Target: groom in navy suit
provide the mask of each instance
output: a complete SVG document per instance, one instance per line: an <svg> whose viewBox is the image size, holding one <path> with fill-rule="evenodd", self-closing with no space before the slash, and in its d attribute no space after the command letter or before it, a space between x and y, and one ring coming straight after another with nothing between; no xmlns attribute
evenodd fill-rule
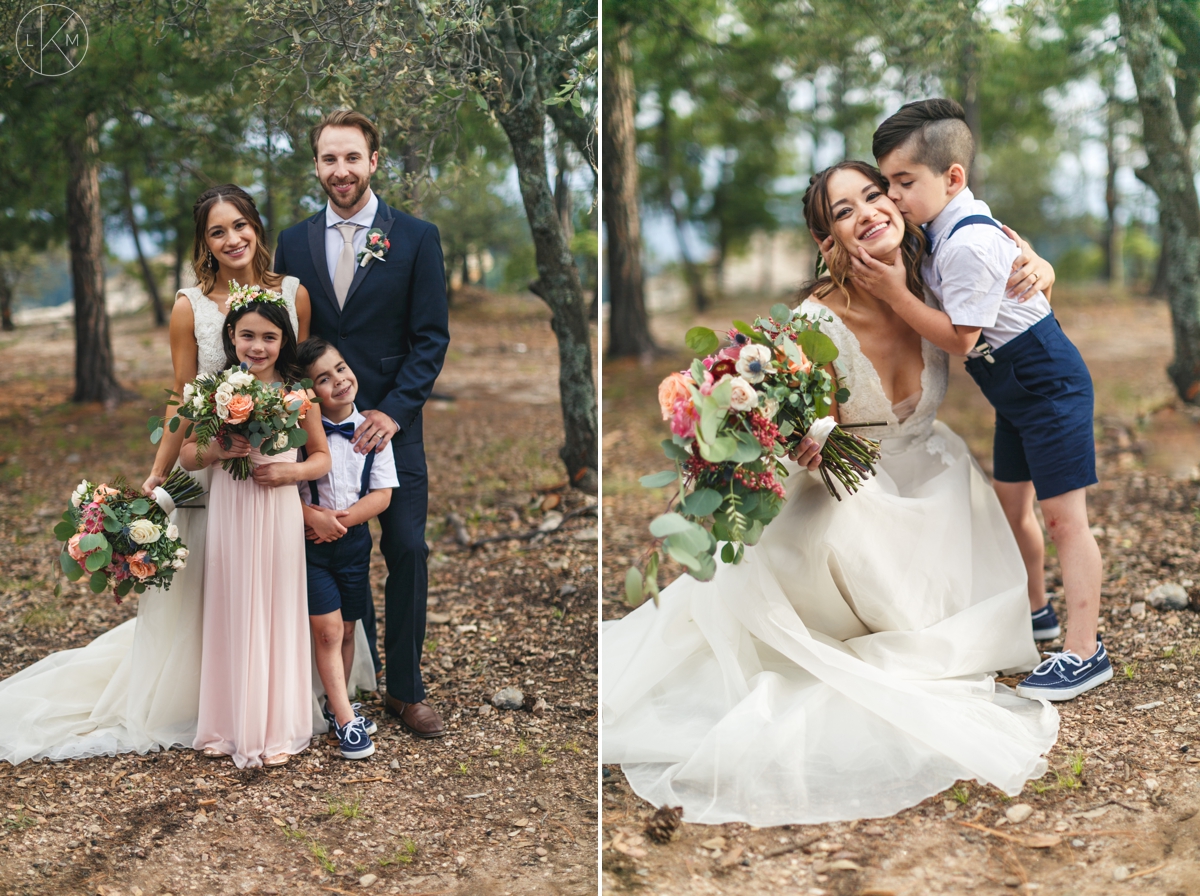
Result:
<svg viewBox="0 0 1200 896"><path fill-rule="evenodd" d="M427 577L425 530L428 500L428 478L422 438L422 409L441 369L449 342L443 256L436 227L387 206L369 187L378 163L379 131L371 121L360 113L343 110L326 115L309 135L318 178L329 200L325 209L280 234L274 271L298 277L311 296L311 332L335 346L355 373L359 387L357 407L367 420L351 436L357 452L393 451L399 482L388 508L379 517L382 529L381 547L388 569L385 598L386 707L413 736L431 738L445 735L443 720L427 703L420 668L426 621ZM375 655L375 618L372 606L365 626Z"/></svg>

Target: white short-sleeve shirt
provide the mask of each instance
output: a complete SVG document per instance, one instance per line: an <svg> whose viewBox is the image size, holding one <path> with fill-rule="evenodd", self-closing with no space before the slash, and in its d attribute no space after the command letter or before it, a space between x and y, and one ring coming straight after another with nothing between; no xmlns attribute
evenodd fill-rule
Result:
<svg viewBox="0 0 1200 896"><path fill-rule="evenodd" d="M363 469L367 455L357 453L349 439L337 433L329 433L327 437L332 463L330 472L316 481L320 506L337 510L346 510L359 500ZM376 453L369 479L369 489L395 488L399 486L393 453L390 447ZM307 504L312 504L310 485L306 480L297 483L302 500ZM366 420L355 408L343 423L350 423L356 428Z"/></svg>
<svg viewBox="0 0 1200 896"><path fill-rule="evenodd" d="M981 337L995 350L1051 313L1050 303L1040 291L1023 303L1004 295L1012 263L1020 253L1019 247L998 228L985 224L966 225L948 239L955 224L969 215L991 215L988 204L974 198L969 188L964 187L925 229L932 250L922 262L922 275L929 290L955 325L982 328Z"/></svg>

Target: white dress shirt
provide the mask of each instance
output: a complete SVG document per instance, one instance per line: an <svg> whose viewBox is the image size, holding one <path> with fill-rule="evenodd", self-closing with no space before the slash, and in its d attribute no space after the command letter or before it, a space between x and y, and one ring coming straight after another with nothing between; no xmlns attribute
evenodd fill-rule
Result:
<svg viewBox="0 0 1200 896"><path fill-rule="evenodd" d="M327 437L332 463L330 472L316 481L320 507L342 510L348 509L360 499L362 472L367 456L356 452L349 438L331 432ZM399 486L393 451L389 449L376 453L369 480L369 489L395 488ZM312 504L310 485L306 480L297 483L302 500L307 504ZM352 423L356 429L366 420L355 408L343 423Z"/></svg>
<svg viewBox="0 0 1200 896"><path fill-rule="evenodd" d="M922 274L928 288L955 325L982 329L981 337L995 350L1051 313L1050 303L1040 291L1023 304L1005 294L1012 263L1021 253L1016 244L998 228L985 224L966 225L947 240L955 224L969 215L991 215L988 204L974 198L969 188L964 187L925 229L931 250L922 263Z"/></svg>
<svg viewBox="0 0 1200 896"><path fill-rule="evenodd" d="M331 203L327 202L325 219L326 223L325 242L329 276L331 281L335 280L338 261L341 255L344 242L341 232L335 226L339 224L351 223L360 225L356 230L352 239L356 260L366 245L367 233L373 225L379 204L379 198L368 188L369 199L365 207L348 219L340 216L333 209Z"/></svg>

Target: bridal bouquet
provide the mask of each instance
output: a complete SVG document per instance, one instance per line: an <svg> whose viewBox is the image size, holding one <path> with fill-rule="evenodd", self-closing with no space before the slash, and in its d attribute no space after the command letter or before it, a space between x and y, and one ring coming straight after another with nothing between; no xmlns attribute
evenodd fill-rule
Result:
<svg viewBox="0 0 1200 896"><path fill-rule="evenodd" d="M71 582L88 575L91 590L98 594L111 587L118 603L131 589L141 594L148 586L168 589L175 572L186 567L188 549L179 539L178 528L167 518L177 505L198 498L204 492L197 482L181 470L175 470L150 498L120 482L113 486L82 481L72 493L69 507L54 530L55 537L66 543L60 555L60 565Z"/></svg>
<svg viewBox="0 0 1200 896"><path fill-rule="evenodd" d="M285 393L280 382L268 385L261 382L243 364L218 373L201 376L184 387L182 396L172 392L168 404L179 406L178 414L167 423L172 432L177 431L181 417L189 421L185 437L197 432L197 459L214 439L228 448L230 435L245 435L252 446L265 455L275 455L305 445L308 435L300 425L312 403L306 392L312 381L305 379ZM222 465L237 481L249 478L253 465L248 457L223 460ZM157 443L163 432L163 418L155 417L149 420L152 442Z"/></svg>
<svg viewBox="0 0 1200 896"><path fill-rule="evenodd" d="M830 414L833 399L843 403L850 397L846 387L838 388L825 368L839 355L832 340L820 331L821 319L800 315L781 303L772 307L769 318L757 318L752 326L737 320L727 334L731 343L722 349L716 332L700 326L687 331L687 346L705 357L694 360L689 370L671 374L659 385L658 396L664 420L669 422L673 437L662 442L664 452L676 468L640 478L643 486L653 489L679 482L677 508L652 520L650 530L668 555L685 566L694 577L705 582L715 576L717 542L725 542L720 555L724 563L740 563L746 545L753 545L783 507L786 468L782 461L807 434L822 445L822 462L818 470L831 495L842 500L835 481L853 495L879 456L878 443L857 436L837 426ZM627 598L636 605L648 595L657 599L658 551L652 552L644 572L632 567L626 575Z"/></svg>

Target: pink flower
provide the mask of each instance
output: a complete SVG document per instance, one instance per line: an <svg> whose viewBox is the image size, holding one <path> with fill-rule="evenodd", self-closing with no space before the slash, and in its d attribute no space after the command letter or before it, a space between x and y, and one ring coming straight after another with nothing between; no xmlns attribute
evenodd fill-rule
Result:
<svg viewBox="0 0 1200 896"><path fill-rule="evenodd" d="M702 395L707 396L711 394L715 381L712 373L706 370L705 375L705 381L699 385L699 390Z"/></svg>
<svg viewBox="0 0 1200 896"><path fill-rule="evenodd" d="M118 583L130 577L130 571L124 555L115 552L112 557L112 562L108 568L107 572L113 576L114 583Z"/></svg>
<svg viewBox="0 0 1200 896"><path fill-rule="evenodd" d="M658 398L664 422L669 419L678 401L686 399L690 404L691 398L690 385L692 380L689 372L676 372L671 374L660 383L658 390Z"/></svg>
<svg viewBox="0 0 1200 896"><path fill-rule="evenodd" d="M706 370L710 370L716 361L716 356L710 356L705 358L702 362Z"/></svg>
<svg viewBox="0 0 1200 896"><path fill-rule="evenodd" d="M102 532L104 515L100 505L96 503L91 503L85 507L82 517L82 527L84 532L89 534Z"/></svg>
<svg viewBox="0 0 1200 896"><path fill-rule="evenodd" d="M88 552L84 552L79 546L79 542L84 534L76 534L68 540L66 549L71 558L81 565L83 564Z"/></svg>
<svg viewBox="0 0 1200 896"><path fill-rule="evenodd" d="M696 426L699 422L700 417L690 399L678 399L674 406L670 424L671 431L680 438L689 439L694 438Z"/></svg>
<svg viewBox="0 0 1200 896"><path fill-rule="evenodd" d="M740 356L742 348L740 344L735 343L720 350L717 355L717 360L726 360L737 361Z"/></svg>

